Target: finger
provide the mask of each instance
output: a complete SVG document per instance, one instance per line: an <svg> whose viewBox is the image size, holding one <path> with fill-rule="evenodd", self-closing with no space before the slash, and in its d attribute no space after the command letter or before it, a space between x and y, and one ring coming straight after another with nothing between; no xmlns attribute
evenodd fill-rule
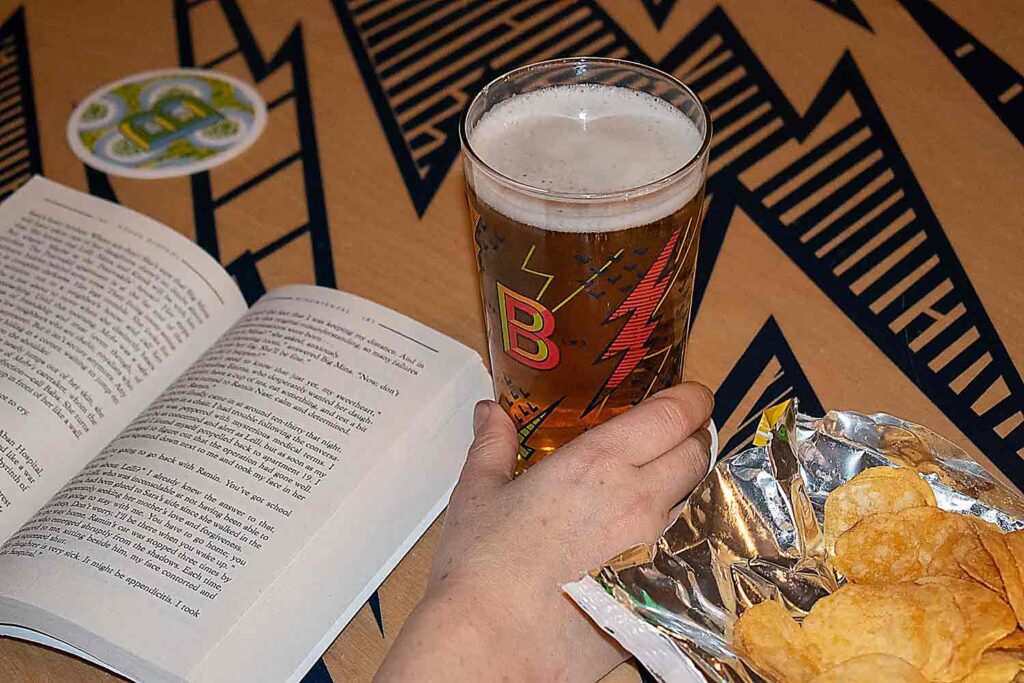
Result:
<svg viewBox="0 0 1024 683"><path fill-rule="evenodd" d="M693 382L687 382L664 390L643 401L630 410L587 432L574 441L572 451L620 457L637 466L644 465L685 440L710 419L713 406L713 395L707 387Z"/></svg>
<svg viewBox="0 0 1024 683"><path fill-rule="evenodd" d="M693 489L707 474L711 456L712 437L708 429L702 428L678 445L640 468L641 475L648 484L648 490L652 491L658 506L667 511L675 506L690 493Z"/></svg>
<svg viewBox="0 0 1024 683"><path fill-rule="evenodd" d="M474 440L471 446L459 480L459 486L469 485L476 486L494 486L511 480L514 472L518 447L517 435L512 421L494 401L481 401L474 408Z"/></svg>

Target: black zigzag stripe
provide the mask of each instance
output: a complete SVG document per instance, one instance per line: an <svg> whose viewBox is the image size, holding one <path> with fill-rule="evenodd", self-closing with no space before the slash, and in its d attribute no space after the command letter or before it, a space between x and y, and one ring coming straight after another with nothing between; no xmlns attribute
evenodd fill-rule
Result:
<svg viewBox="0 0 1024 683"><path fill-rule="evenodd" d="M677 0L642 0L643 5L655 26L660 29L662 28L669 15L676 4Z"/></svg>
<svg viewBox="0 0 1024 683"><path fill-rule="evenodd" d="M755 336L715 393L714 419L722 434L720 452L724 457L749 446L755 433L761 414L765 409L791 398L798 399L801 412L819 417L824 411L816 394L806 377L776 321L770 317Z"/></svg>
<svg viewBox="0 0 1024 683"><path fill-rule="evenodd" d="M873 31L866 19L855 3L855 0L813 0L817 3L835 12L845 18L855 23L869 31Z"/></svg>
<svg viewBox="0 0 1024 683"><path fill-rule="evenodd" d="M85 171L88 189L90 194L114 203L119 203L118 199L111 183L108 175L90 166L83 164L84 171Z"/></svg>
<svg viewBox="0 0 1024 683"><path fill-rule="evenodd" d="M217 174L216 170L195 174L191 178L197 243L219 260L218 230L247 231L248 225L226 225L219 211L246 193L259 191L264 184L296 164L300 164L305 196L305 215L298 216L282 237L254 252L244 254L227 267L239 282L249 304L265 292L257 267L261 260L300 237L309 234L312 243L311 256L315 283L334 288L336 283L313 111L310 96L302 28L297 25L269 59L265 58L236 0L220 0L218 17L204 7L203 21L217 20L225 23L227 32L206 32L202 35L231 35L231 42L223 45L201 45L202 53L216 55L204 63L197 64L195 39L192 32L192 13L203 1L175 0L174 9L176 21L180 62L182 66L212 68L240 54L254 82L260 83L283 68L290 72L292 90L268 104L268 109L272 111L286 102L291 103L295 111L294 124L298 141L297 149L247 180L214 196L211 174ZM271 116L267 127L275 125L282 119Z"/></svg>
<svg viewBox="0 0 1024 683"><path fill-rule="evenodd" d="M573 54L620 57L652 63L644 53L593 0L575 2L534 0L516 3L475 0L455 8L448 3L425 0L333 0L335 8L416 209L422 215L459 152L458 121L475 91L497 75L524 63ZM800 119L724 12L717 7L658 64L681 77L702 94L713 113L716 133L712 149L713 171L734 171L791 137L784 129Z"/></svg>
<svg viewBox="0 0 1024 683"><path fill-rule="evenodd" d="M710 172L712 177L723 175L734 176L766 153L777 148L792 136L791 130L799 123L799 116L723 10L716 7L660 61L659 67L687 83L704 101L712 116L714 134L712 139Z"/></svg>
<svg viewBox="0 0 1024 683"><path fill-rule="evenodd" d="M416 210L422 216L459 152L458 123L471 98L486 82L518 65L565 55L583 54L642 59L640 50L595 3L567 0L471 0L456 4L433 0L333 0L334 7L374 104Z"/></svg>
<svg viewBox="0 0 1024 683"><path fill-rule="evenodd" d="M323 659L320 659L302 679L301 683L333 683L333 680L327 667Z"/></svg>
<svg viewBox="0 0 1024 683"><path fill-rule="evenodd" d="M695 278L692 316L696 318L735 206L735 200L729 192L721 192L719 179L731 179L764 155L778 148L792 137L791 131L799 124L799 116L723 10L716 7L660 61L659 66L687 83L700 95L711 114L714 130L710 158L707 205Z"/></svg>
<svg viewBox="0 0 1024 683"><path fill-rule="evenodd" d="M384 637L385 635L379 591L375 591L369 598L368 603L381 636Z"/></svg>
<svg viewBox="0 0 1024 683"><path fill-rule="evenodd" d="M205 50L217 56L198 66L212 68L237 55L242 56L254 81L259 83L285 67L290 68L292 89L267 105L270 111L288 101L294 104L298 149L244 182L214 197L209 171L191 176L197 242L217 259L219 252L217 211L247 192L258 191L261 185L296 163L301 163L306 203L306 216L283 237L253 253L246 253L228 266L250 304L265 292L257 267L258 261L305 234L311 236L312 262L316 284L334 288L336 284L312 105L310 97L304 46L301 27L297 25L269 60L263 54L237 3L233 0L219 0L222 17L229 27L235 43ZM184 66L196 66L196 52L190 14L203 0L175 0L175 9L180 63ZM329 682L332 677L321 659L307 675L307 680Z"/></svg>
<svg viewBox="0 0 1024 683"><path fill-rule="evenodd" d="M1011 66L928 0L899 0L903 6L947 58L1016 138L1024 145L1024 77Z"/></svg>
<svg viewBox="0 0 1024 683"><path fill-rule="evenodd" d="M845 54L794 132L800 142L815 136L815 143L804 144L801 155L762 180L737 182L727 191L799 266L955 424L1019 486L1024 486L1024 411L1024 384L850 54ZM756 176L762 164L774 166L771 154L750 171ZM854 107L837 106L844 97L851 97Z"/></svg>
<svg viewBox="0 0 1024 683"><path fill-rule="evenodd" d="M0 201L6 198L36 174L42 174L42 164L32 82L29 54L23 8L19 7L0 27Z"/></svg>
<svg viewBox="0 0 1024 683"><path fill-rule="evenodd" d="M661 61L660 66L687 81L710 107L715 130L708 203L695 286L695 306L699 306L735 207L740 205L903 372L982 450L1018 484L1024 484L1024 472L1017 454L1024 446L1021 380L852 58L845 56L805 116L800 117L722 9L715 8ZM421 213L458 151L456 123L472 89L464 82L457 97L442 89L446 80L431 79L428 64L448 75L455 67L439 46L425 51L409 27L399 30L393 24L434 7L430 2L353 3L334 3L417 207ZM380 65L366 48L367 34L386 25L397 29L386 45L418 55L424 91L446 98L445 125L432 128L435 155L427 175L416 170L409 151L414 136L394 118L399 102L378 77ZM851 95L859 112L774 177L748 187L740 178L810 137L841 96ZM564 43L605 40L606 49L647 62L645 56L594 3L581 1L573 5L588 19L558 38ZM508 49L507 26L502 33L476 45L479 55ZM481 75L477 84L513 63L474 62ZM844 239L842 247L819 255L825 239ZM511 44L522 54L524 41ZM851 256L856 264L834 261ZM798 188L789 186L810 175ZM830 212L846 211L836 219Z"/></svg>
<svg viewBox="0 0 1024 683"><path fill-rule="evenodd" d="M660 67L689 84L701 97L710 111L714 127L706 213L700 244L694 289L693 318L697 316L735 207L731 180L757 160L777 149L792 138L792 132L800 125L800 117L723 10L716 7L661 60Z"/></svg>
<svg viewBox="0 0 1024 683"><path fill-rule="evenodd" d="M844 57L805 116L800 118L723 11L715 9L662 62L662 67L690 83L710 107L715 128L708 206L695 289L695 311L699 307L735 206L739 204L867 335L1010 477L1024 484L1020 455L1024 454L1024 392L1016 370L851 56ZM738 178L785 143L806 140L845 93L851 95L859 112L814 148L749 193ZM860 248L872 249L855 263L845 261ZM841 237L842 243L820 258L817 252ZM883 273L871 269L888 265L887 258L901 259ZM805 182L790 188L797 176Z"/></svg>

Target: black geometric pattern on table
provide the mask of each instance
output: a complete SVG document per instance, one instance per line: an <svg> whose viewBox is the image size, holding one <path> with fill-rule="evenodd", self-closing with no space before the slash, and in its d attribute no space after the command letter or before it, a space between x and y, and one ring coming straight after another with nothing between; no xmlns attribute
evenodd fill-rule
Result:
<svg viewBox="0 0 1024 683"><path fill-rule="evenodd" d="M696 317L736 205L734 192L735 178L757 160L792 139L794 130L799 126L800 117L723 10L715 8L661 60L658 66L687 82L702 98L711 114L714 131L710 155L707 208L699 248L697 272L695 276L693 317Z"/></svg>
<svg viewBox="0 0 1024 683"><path fill-rule="evenodd" d="M669 15L676 4L678 0L642 0L642 4L653 22L658 29L662 28Z"/></svg>
<svg viewBox="0 0 1024 683"><path fill-rule="evenodd" d="M712 115L714 134L712 141L709 190L713 191L716 177L735 177L757 160L790 140L800 125L800 117L722 8L715 8L658 63L659 67L682 79L701 96Z"/></svg>
<svg viewBox="0 0 1024 683"><path fill-rule="evenodd" d="M1018 486L1024 488L1024 383L850 54L845 54L793 133L801 154L777 170L776 155L769 155L750 170L754 178L763 167L774 168L768 177L755 181L737 180L727 192L776 243L869 338Z"/></svg>
<svg viewBox="0 0 1024 683"><path fill-rule="evenodd" d="M815 2L832 10L847 19L857 24L863 28L873 32L872 28L853 0L814 0Z"/></svg>
<svg viewBox="0 0 1024 683"><path fill-rule="evenodd" d="M265 292L258 268L260 261L307 234L311 240L310 256L313 278L316 284L334 288L336 282L312 104L310 96L302 28L297 24L268 60L258 44L236 0L174 0L180 65L188 67L214 68L240 55L252 82L259 84L282 70L290 75L290 90L268 102L268 135L274 126L288 126L295 131L297 147L268 167L229 189L214 193L216 170L191 175L196 242L220 261L220 237L228 231L246 235L252 226L240 220L231 221L222 217L227 207L248 193L258 193L262 187L272 187L274 178L299 164L303 184L304 210L291 218L281 237L254 251L244 253L227 267L243 288L243 292L250 303ZM193 14L199 12L201 22L223 22L227 31L203 31L199 38L192 30ZM275 109L288 104L294 111L294 117L275 116ZM226 44L209 44L213 36L231 36Z"/></svg>
<svg viewBox="0 0 1024 683"><path fill-rule="evenodd" d="M6 198L36 174L42 174L42 164L26 29L25 25L24 8L20 7L0 27L0 201Z"/></svg>
<svg viewBox="0 0 1024 683"><path fill-rule="evenodd" d="M1024 144L1024 76L982 43L929 0L899 0L902 5L934 43L1021 144Z"/></svg>
<svg viewBox="0 0 1024 683"><path fill-rule="evenodd" d="M119 202L108 175L90 166L83 164L89 193L104 200L115 203Z"/></svg>
<svg viewBox="0 0 1024 683"><path fill-rule="evenodd" d="M769 317L716 391L713 417L720 432L720 453L722 457L732 454L750 446L762 413L766 409L788 399L797 398L801 413L819 417L825 413L819 400L775 319Z"/></svg>
<svg viewBox="0 0 1024 683"><path fill-rule="evenodd" d="M382 637L385 637L381 606L379 591L375 591L369 598L368 603L380 633Z"/></svg>
<svg viewBox="0 0 1024 683"><path fill-rule="evenodd" d="M581 54L640 59L643 53L596 3L565 0L469 0L455 4L430 0L331 0L366 85L416 211L422 216L459 153L458 121L473 95L486 83L515 66L564 55Z"/></svg>
<svg viewBox="0 0 1024 683"><path fill-rule="evenodd" d="M803 117L798 115L723 11L715 9L660 64L692 85L708 104L715 125L709 193L711 197L702 238L698 288L706 285L735 206L741 207L861 330L1018 486L1024 486L1024 384L852 57L845 54ZM763 181L755 181L761 171L789 158L796 144L803 153Z"/></svg>
<svg viewBox="0 0 1024 683"><path fill-rule="evenodd" d="M295 216L281 237L255 251L247 251L227 266L250 304L266 291L258 270L260 261L306 234L310 239L310 256L313 278L316 284L333 288L336 282L313 110L309 87L305 48L301 26L296 25L268 59L260 47L236 0L218 0L219 12L212 12L208 0L175 0L174 7L180 65L188 67L213 68L237 56L241 57L253 82L259 84L282 70L290 75L290 90L268 102L268 135L274 126L288 125L295 133L297 148L257 174L227 190L214 194L212 175L218 174L216 169L191 176L196 242L220 261L219 234L229 230L245 234L252 226L222 219L223 209L247 193L259 192L263 187L271 187L273 179L296 165L300 166L305 208L304 215ZM192 29L193 13L201 7L203 22L220 21L226 24L228 32L203 31L202 36L230 35L231 43L218 45L198 44ZM326 683L332 679L321 659L306 676L309 683ZM290 105L295 114L285 122L273 112L283 105Z"/></svg>
<svg viewBox="0 0 1024 683"><path fill-rule="evenodd" d="M302 679L301 683L334 683L331 675L323 659L317 660L317 662Z"/></svg>
<svg viewBox="0 0 1024 683"><path fill-rule="evenodd" d="M730 220L737 206L750 216L895 365L1019 486L1024 486L1024 384L851 55L844 55L805 115L800 116L722 9L716 7L656 65L688 82L705 99L714 123L707 209L694 300L699 307ZM417 212L423 213L459 152L458 121L474 91L488 80L517 64L565 54L599 54L651 61L595 2L468 2L456 18L446 3L403 0L334 0L334 5ZM832 9L850 11L851 3L827 3ZM781 161L785 167L758 178Z"/></svg>

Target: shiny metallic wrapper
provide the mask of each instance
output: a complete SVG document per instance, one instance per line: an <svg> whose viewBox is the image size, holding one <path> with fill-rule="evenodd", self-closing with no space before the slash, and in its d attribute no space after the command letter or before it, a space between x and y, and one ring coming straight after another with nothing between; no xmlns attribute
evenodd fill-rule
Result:
<svg viewBox="0 0 1024 683"><path fill-rule="evenodd" d="M731 650L732 627L744 608L777 596L798 620L820 598L836 590L842 581L825 561L822 526L825 499L829 492L868 467L905 465L916 469L932 486L940 508L985 519L1008 531L1024 529L1024 497L997 481L960 448L926 428L885 414L868 415L834 410L821 419L800 415L792 401L770 427L768 442L722 458L683 505L679 516L654 546L640 545L625 551L581 580L563 587L589 616L638 658L655 677L663 681L755 682L764 680Z"/></svg>

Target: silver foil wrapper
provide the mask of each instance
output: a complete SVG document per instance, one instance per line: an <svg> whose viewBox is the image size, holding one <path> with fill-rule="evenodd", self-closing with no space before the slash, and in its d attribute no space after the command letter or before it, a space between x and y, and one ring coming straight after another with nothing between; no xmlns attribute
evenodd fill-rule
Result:
<svg viewBox="0 0 1024 683"><path fill-rule="evenodd" d="M824 500L829 492L864 469L877 466L913 466L931 484L941 509L982 517L1008 531L1024 529L1024 497L997 481L963 450L926 428L885 414L866 415L836 410L819 419L800 415L792 402L774 423L768 443L723 458L683 505L679 516L653 547L644 545L628 549L580 581L564 586L567 593L600 625L642 661L655 678L666 681L758 682L763 679L730 649L733 624L745 608L769 598L780 598L794 617L801 618L818 599L836 590L842 581L825 561L822 530Z"/></svg>

